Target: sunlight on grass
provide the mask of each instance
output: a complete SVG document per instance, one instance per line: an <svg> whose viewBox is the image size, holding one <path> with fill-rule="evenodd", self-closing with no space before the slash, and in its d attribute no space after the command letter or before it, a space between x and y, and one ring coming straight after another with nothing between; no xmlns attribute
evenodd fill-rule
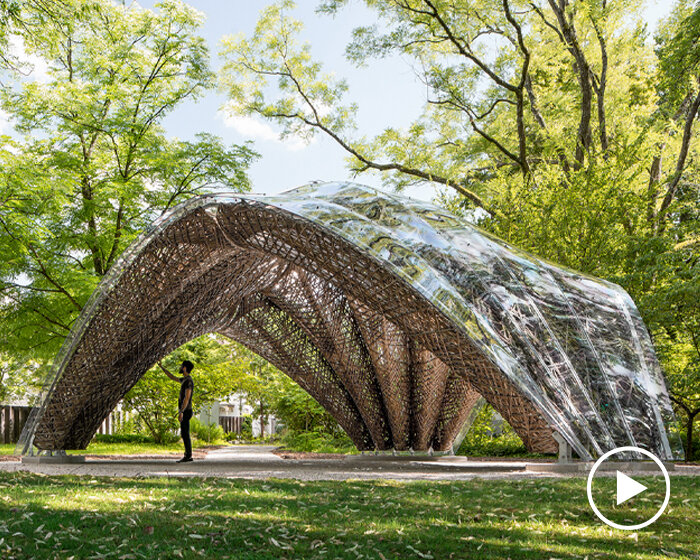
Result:
<svg viewBox="0 0 700 560"><path fill-rule="evenodd" d="M697 559L700 540L696 532L700 518L699 480L691 478L674 477L674 497L667 513L648 530L630 534L605 527L591 514L585 499L585 479L551 480L475 480L455 482L410 482L386 480L367 480L305 482L283 479L260 480L193 478L159 478L139 479L65 476L55 477L20 472L0 474L0 554L20 558L149 558L278 558L282 557L327 558L485 558L539 559L544 558L597 558L658 560L662 558Z"/></svg>

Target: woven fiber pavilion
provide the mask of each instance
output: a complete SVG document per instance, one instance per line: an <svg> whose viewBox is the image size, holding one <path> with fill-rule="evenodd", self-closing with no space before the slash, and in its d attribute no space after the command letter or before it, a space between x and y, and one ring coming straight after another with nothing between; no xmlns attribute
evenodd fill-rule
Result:
<svg viewBox="0 0 700 560"><path fill-rule="evenodd" d="M587 461L623 444L646 448L665 460L683 456L679 438L669 435L674 418L664 380L647 331L632 300L619 286L553 265L505 243L433 205L351 183L316 183L275 195L208 194L187 201L159 219L126 250L95 291L56 358L54 370L22 434L18 451L85 449L106 415L153 364L187 341L213 331L240 342L290 376L332 414L360 450L450 450L477 402L487 401L509 422L531 452L556 452L558 435Z"/></svg>

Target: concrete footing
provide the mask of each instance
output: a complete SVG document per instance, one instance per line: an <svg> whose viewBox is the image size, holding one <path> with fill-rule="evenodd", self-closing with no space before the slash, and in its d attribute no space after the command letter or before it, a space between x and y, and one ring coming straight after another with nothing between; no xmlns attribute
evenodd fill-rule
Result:
<svg viewBox="0 0 700 560"><path fill-rule="evenodd" d="M525 471L532 472L561 473L586 473L590 471L595 463L588 462L573 461L569 463L528 463ZM599 467L597 472L614 472L618 470L624 470L625 472L646 473L660 472L657 464L651 461L633 461L627 462L605 461ZM676 467L674 463L663 463L668 471L674 471Z"/></svg>
<svg viewBox="0 0 700 560"><path fill-rule="evenodd" d="M22 456L21 461L22 463L31 464L62 464L85 463L85 457L81 455L54 455L50 456L46 455L35 455L33 456Z"/></svg>

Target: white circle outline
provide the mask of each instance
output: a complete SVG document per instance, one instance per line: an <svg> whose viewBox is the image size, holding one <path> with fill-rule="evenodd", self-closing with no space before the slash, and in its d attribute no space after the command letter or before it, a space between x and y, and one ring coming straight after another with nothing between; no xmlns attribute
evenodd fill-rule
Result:
<svg viewBox="0 0 700 560"><path fill-rule="evenodd" d="M664 512L670 500L670 479L667 471L663 464L657 457L647 450L632 446L624 446L608 451L596 461L589 473L587 484L587 496L590 505L597 517L607 525L622 530L635 530L643 528L656 521ZM614 522L605 517L597 508L592 498L592 483L593 477L600 464L610 456L625 451L639 452L649 457L658 465L664 476L666 485L666 492L664 501L660 508L654 516L642 523L634 525L621 525Z"/></svg>

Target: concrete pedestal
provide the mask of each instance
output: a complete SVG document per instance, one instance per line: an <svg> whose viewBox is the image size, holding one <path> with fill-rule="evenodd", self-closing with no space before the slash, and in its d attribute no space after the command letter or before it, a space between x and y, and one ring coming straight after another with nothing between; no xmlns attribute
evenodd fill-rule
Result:
<svg viewBox="0 0 700 560"><path fill-rule="evenodd" d="M21 461L22 463L31 464L64 464L85 463L85 456L79 455L53 454L55 455L44 455L22 456Z"/></svg>
<svg viewBox="0 0 700 560"><path fill-rule="evenodd" d="M592 468L594 463L585 461L573 461L568 463L529 463L526 468L528 472L567 473L588 473ZM609 472L613 473L617 470L623 470L627 472L644 473L652 473L659 472L658 466L653 461L632 461L628 462L606 461L600 465L598 472ZM663 462L665 468L670 472L676 469L675 463Z"/></svg>

